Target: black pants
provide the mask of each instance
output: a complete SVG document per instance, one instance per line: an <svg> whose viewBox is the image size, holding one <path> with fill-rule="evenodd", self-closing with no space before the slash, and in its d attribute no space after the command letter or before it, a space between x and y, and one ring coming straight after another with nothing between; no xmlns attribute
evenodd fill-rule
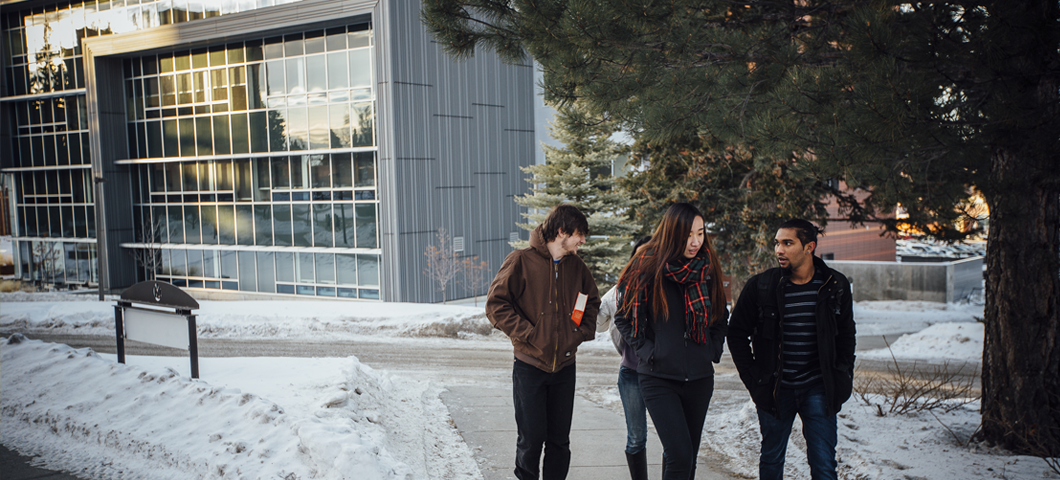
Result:
<svg viewBox="0 0 1060 480"><path fill-rule="evenodd" d="M690 381L677 381L641 374L639 378L644 401L657 431L664 450L665 475L663 480L688 480L694 478L697 458L703 426L713 390L713 377Z"/></svg>
<svg viewBox="0 0 1060 480"><path fill-rule="evenodd" d="M574 400L576 368L573 364L554 373L548 373L519 360L515 360L513 370L513 392L515 415L518 431L515 476L521 480L538 480L542 447L544 447L543 479L548 480L561 480L566 478L570 463L570 432Z"/></svg>

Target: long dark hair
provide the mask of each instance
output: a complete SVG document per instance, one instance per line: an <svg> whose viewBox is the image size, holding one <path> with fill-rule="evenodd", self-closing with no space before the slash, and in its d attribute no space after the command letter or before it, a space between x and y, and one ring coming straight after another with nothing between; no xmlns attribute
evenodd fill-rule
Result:
<svg viewBox="0 0 1060 480"><path fill-rule="evenodd" d="M653 314L656 318L665 318L668 308L662 284L666 264L677 260L684 261L683 255L695 217L705 218L698 208L688 203L677 203L668 208L660 223L647 243L635 253L620 275L619 284L623 286L632 285L636 288L648 288ZM697 256L707 255L711 266L710 294L711 298L711 323L725 317L726 298L722 279L723 273L720 261L710 241L710 236L705 234L703 246ZM636 295L632 291L623 297L621 308L625 312L630 312Z"/></svg>

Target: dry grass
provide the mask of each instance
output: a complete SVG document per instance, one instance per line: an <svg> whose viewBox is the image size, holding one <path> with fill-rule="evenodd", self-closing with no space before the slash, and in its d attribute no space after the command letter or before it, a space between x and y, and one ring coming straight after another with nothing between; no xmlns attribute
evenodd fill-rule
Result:
<svg viewBox="0 0 1060 480"><path fill-rule="evenodd" d="M0 292L8 293L13 292L22 291L22 282L18 280L2 280L0 283Z"/></svg>

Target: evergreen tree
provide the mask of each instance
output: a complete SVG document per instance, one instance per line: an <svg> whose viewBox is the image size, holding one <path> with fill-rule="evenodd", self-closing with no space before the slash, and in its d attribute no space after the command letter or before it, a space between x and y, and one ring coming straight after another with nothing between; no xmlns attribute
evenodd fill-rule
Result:
<svg viewBox="0 0 1060 480"><path fill-rule="evenodd" d="M911 2L887 0L752 2L696 0L598 2L593 0L515 0L495 3L476 0L424 0L423 18L440 42L455 55L472 55L477 47L490 48L509 60L531 55L543 68L546 99L563 105L578 101L594 116L607 118L657 143L689 134L714 136L726 144L752 146L761 158L796 158L822 178L837 178L871 193L843 212L853 219L877 219L895 230L898 220L888 215L899 202L909 216L900 220L936 237L955 240L968 233L952 227L962 214L956 207L973 187L984 194L990 209L988 245L981 437L1023 453L1060 456L1060 191L1060 4L1055 0L957 2Z"/></svg>
<svg viewBox="0 0 1060 480"><path fill-rule="evenodd" d="M815 174L806 167L809 162L800 162L795 158L779 159L761 158L753 149L722 145L714 138L693 136L658 144L636 143L633 147L631 174L619 181L622 186L638 204L633 210L632 219L643 228L639 234L650 234L668 207L677 202L688 202L697 206L704 213L707 227L714 235L713 244L719 255L725 273L731 278L733 295L737 294L747 278L775 265L773 243L777 225L793 217L807 218L823 226L827 225L828 217L823 199L828 194L844 200L849 193L840 192L816 178Z"/></svg>
<svg viewBox="0 0 1060 480"><path fill-rule="evenodd" d="M624 155L627 148L611 139L613 131L608 124L593 122L593 128L586 128L587 120L575 107L560 110L550 129L553 136L564 145L560 148L544 144L546 163L523 168L533 177L526 179L532 184L531 193L515 198L516 203L528 207L527 224L518 225L527 230L532 230L543 221L552 207L559 204L570 204L578 208L587 217L590 233L578 254L589 268L602 292L614 284L629 255L631 234L637 229L625 219L627 210L635 203L618 188L612 170L614 162ZM528 247L527 240L511 244L516 248Z"/></svg>

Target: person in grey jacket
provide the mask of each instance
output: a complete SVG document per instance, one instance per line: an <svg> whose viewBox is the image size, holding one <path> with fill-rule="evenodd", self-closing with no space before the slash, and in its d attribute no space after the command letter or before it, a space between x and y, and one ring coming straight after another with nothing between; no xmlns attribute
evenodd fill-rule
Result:
<svg viewBox="0 0 1060 480"><path fill-rule="evenodd" d="M602 297L600 309L597 320L597 332L608 331L612 341L621 358L618 380L617 384L624 411L627 429L627 439L625 453L632 480L647 480L647 418L646 409L640 388L637 370L638 360L634 351L625 341L612 320L617 310L617 288L612 288ZM633 247L633 255L652 237L648 236L640 239Z"/></svg>

